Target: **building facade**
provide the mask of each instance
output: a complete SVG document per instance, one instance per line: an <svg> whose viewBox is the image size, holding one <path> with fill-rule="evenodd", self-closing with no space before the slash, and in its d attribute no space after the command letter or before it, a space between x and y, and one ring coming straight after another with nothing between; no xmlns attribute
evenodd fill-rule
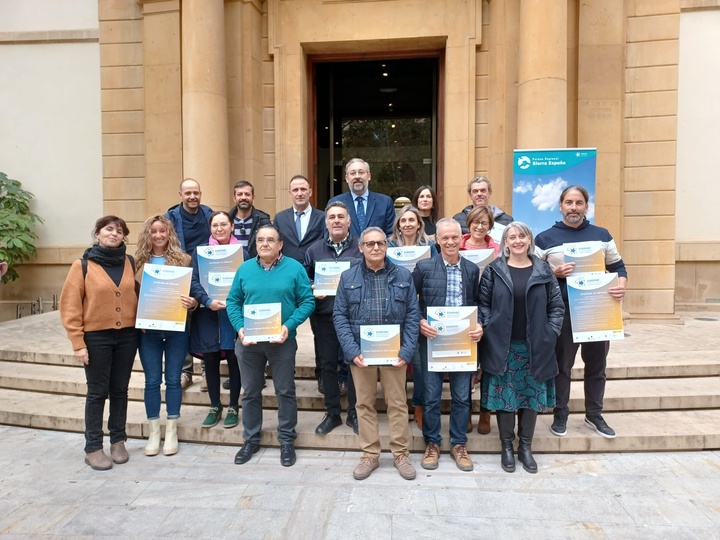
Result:
<svg viewBox="0 0 720 540"><path fill-rule="evenodd" d="M98 73L97 87L82 87L98 103L99 132L78 136L88 162L101 162L101 171L88 170L80 177L36 174L31 164L14 176L3 162L0 167L37 195L39 213L51 224L56 218L67 226L67 234L41 232L40 258L23 269L23 278L1 290L4 312L20 300L59 292L68 265L81 254L94 219L107 212L127 219L133 241L143 220L176 204L179 180L190 177L202 183L203 203L220 210L231 206L231 186L240 178L254 182L257 206L271 214L290 205L286 184L295 173L310 177L319 207L343 187L341 164L355 154L370 161L374 183L396 197L425 182L437 187L444 215L452 215L469 203L465 187L472 177L483 174L493 181L493 203L512 213L512 157L514 148L597 147L596 223L611 230L629 267L630 279L624 310L636 318L672 318L677 305L709 305L720 296L720 233L712 226L710 205L720 193L720 184L703 172L698 157L717 139L720 113L710 91L720 83L719 0L99 0L96 5L77 0L78 11L96 10L97 27L64 30L69 41L38 42L54 49L69 45L82 29L88 55L97 50L98 64L86 63L86 74ZM12 47L19 61L31 53L29 18L10 29L0 27L0 54ZM45 187L60 179L69 190L48 201ZM60 202L72 212L58 219L50 206ZM19 0L0 0L0 9L20 6Z"/></svg>

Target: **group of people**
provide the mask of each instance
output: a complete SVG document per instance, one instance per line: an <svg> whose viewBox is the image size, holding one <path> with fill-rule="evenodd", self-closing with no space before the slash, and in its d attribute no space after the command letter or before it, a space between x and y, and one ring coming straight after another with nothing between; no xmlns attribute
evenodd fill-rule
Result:
<svg viewBox="0 0 720 540"><path fill-rule="evenodd" d="M427 307L477 306L477 325L468 338L477 343L480 373L480 433L490 433L491 411L495 411L502 451L501 468L515 471L515 426L517 417L518 458L527 472L538 472L531 448L537 414L554 410L551 432L560 437L567 433L570 374L578 347L571 338L566 281L574 266L564 262L562 244L585 241L602 241L607 271L618 272L619 285L609 291L613 299L622 299L628 274L609 232L586 221L589 194L580 186L567 187L559 198L562 220L534 238L530 228L489 203L493 189L487 178L475 177L467 187L472 203L453 218L440 218L436 193L431 186L420 186L409 204L396 213L390 197L369 190L370 165L357 157L346 164L344 176L350 190L329 200L324 212L311 206L312 188L305 176L293 176L288 187L293 206L271 217L254 207L254 187L244 180L233 188L234 207L229 213L202 206L200 183L188 178L180 184L181 203L143 223L134 259L126 253L127 225L119 216L104 216L94 225L95 242L71 268L61 295L61 317L77 359L84 364L88 387L85 414L85 460L93 469L104 470L129 459L124 445L128 386L135 354L138 349L145 374L145 405L149 428L145 455L158 455L161 446L160 393L164 365L167 421L162 452L171 456L178 451L177 429L183 389L192 383L192 357L200 358L211 408L202 426L209 429L222 421L220 361L228 361L230 399L222 426L229 429L243 422L244 443L235 456L235 464L246 464L260 448L262 425L262 393L269 364L278 401L278 438L282 466L295 464L297 402L295 380L296 329L308 318L313 329L318 387L323 392L326 414L315 431L321 437L342 424L341 394L347 393L346 424L357 434L363 454L352 475L362 481L379 466L381 449L376 406L378 379L384 391L394 465L403 479L414 479L417 473L409 457L409 417L421 427L426 446L420 465L427 470L437 468L441 452L441 402L444 373L427 370L428 342L439 334L427 320ZM193 267L190 294L177 300L188 313L186 332L135 329L137 294L145 263ZM468 432L472 430L471 401L478 370L449 372L451 403L449 435L451 457L462 471L474 470L466 448ZM240 244L244 256L225 301L211 297L200 279L196 249L202 245ZM608 342L584 343L586 424L604 437L616 436L601 416ZM361 351L360 326L393 324L400 326L400 347L393 365L367 365ZM255 342L245 336L245 305L280 303L281 333L270 342ZM317 262L348 262L334 296L313 292ZM386 256L389 246L429 246L431 257L418 262L412 272ZM496 258L483 271L459 253L477 249L493 249ZM110 457L103 450L104 403L109 397ZM496 222L505 225L499 243L489 235ZM408 409L408 366L412 366L412 408Z"/></svg>

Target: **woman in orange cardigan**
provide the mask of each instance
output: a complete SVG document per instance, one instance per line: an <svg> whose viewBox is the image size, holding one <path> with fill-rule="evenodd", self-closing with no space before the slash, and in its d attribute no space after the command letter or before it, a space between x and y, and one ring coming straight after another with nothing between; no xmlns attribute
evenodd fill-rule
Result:
<svg viewBox="0 0 720 540"><path fill-rule="evenodd" d="M75 358L84 364L87 386L85 413L85 462L96 470L108 470L115 464L128 462L129 456L125 447L129 381L138 345L138 332L134 327L138 302L134 274L134 261L126 254L125 239L129 231L124 219L111 215L100 218L95 224L94 233L97 242L85 251L81 260L75 261L72 265L61 293L60 304L61 319L73 347ZM108 428L110 437L110 458L103 450L103 422L105 401L109 398Z"/></svg>

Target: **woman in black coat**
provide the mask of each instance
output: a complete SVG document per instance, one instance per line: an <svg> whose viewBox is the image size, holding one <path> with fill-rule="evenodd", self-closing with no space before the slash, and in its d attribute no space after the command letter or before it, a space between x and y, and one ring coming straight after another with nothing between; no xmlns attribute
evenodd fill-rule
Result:
<svg viewBox="0 0 720 540"><path fill-rule="evenodd" d="M554 378L558 372L555 350L555 343L562 327L564 306L557 281L549 265L533 255L534 247L532 232L528 226L520 222L513 222L504 229L501 242L503 255L487 266L482 276L480 286L480 307L484 332L480 352L482 369L487 375L483 381L482 406L497 411L497 424L502 445L501 466L507 472L515 472L515 462L513 450L516 410L518 418L518 458L527 472L537 473L537 465L531 453L531 445L538 412L545 412L555 406Z"/></svg>

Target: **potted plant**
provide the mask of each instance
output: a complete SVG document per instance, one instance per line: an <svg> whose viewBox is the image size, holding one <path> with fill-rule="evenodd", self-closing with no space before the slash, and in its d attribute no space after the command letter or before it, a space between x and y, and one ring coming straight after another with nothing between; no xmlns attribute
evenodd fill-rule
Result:
<svg viewBox="0 0 720 540"><path fill-rule="evenodd" d="M29 202L35 195L23 189L19 181L11 179L4 173L0 172L0 261L8 262L8 271L2 278L3 283L19 278L16 266L28 261L37 254L34 243L38 236L33 230L34 224L38 222L43 223L42 219L30 210Z"/></svg>

